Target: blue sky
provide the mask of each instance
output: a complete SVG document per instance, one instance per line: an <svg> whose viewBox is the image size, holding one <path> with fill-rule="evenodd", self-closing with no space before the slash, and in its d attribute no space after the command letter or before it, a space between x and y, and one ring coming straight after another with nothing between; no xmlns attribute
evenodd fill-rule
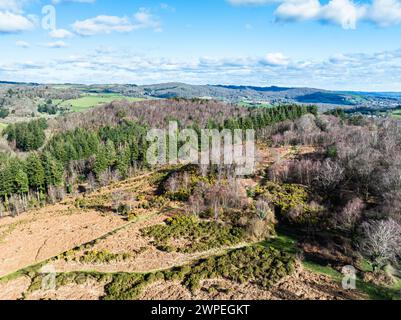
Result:
<svg viewBox="0 0 401 320"><path fill-rule="evenodd" d="M401 0L368 0L356 2L348 0L257 0L10 0L0 0L0 80L52 83L76 82L81 83L129 83L144 84L177 81L198 84L225 84L303 86L345 90L390 91L401 91Z"/></svg>

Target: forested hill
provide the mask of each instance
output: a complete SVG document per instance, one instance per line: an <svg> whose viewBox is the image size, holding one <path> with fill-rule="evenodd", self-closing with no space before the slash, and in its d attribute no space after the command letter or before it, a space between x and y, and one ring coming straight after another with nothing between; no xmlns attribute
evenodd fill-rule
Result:
<svg viewBox="0 0 401 320"><path fill-rule="evenodd" d="M107 185L113 181L129 177L133 170L147 167L146 152L148 145L146 135L148 127L157 128L166 127L171 119L179 122L181 128L194 128L198 133L200 128L223 129L233 130L238 129L251 129L260 130L280 122L297 119L308 113L317 114L317 108L312 106L287 105L271 108L248 108L224 104L217 102L201 100L190 101L179 99L150 101L136 103L118 102L91 110L84 115L76 113L54 119L48 123L43 119L9 125L2 133L9 145L14 151L28 153L26 158L0 153L0 215L3 211L18 214L38 205L63 199L66 193L71 193L78 183L87 182L92 188L96 185ZM50 138L46 141L46 129Z"/></svg>
<svg viewBox="0 0 401 320"><path fill-rule="evenodd" d="M193 85L182 83L166 83L164 84L145 85L141 86L128 84L126 85L100 85L84 86L85 90L97 93L115 93L138 97L167 98L184 98L188 99L197 98L207 98L236 103L256 103L261 102L273 104L288 103L311 103L320 105L322 107L341 106L350 108L356 106L362 106L375 108L396 106L401 104L401 95L396 93L381 93L349 92L332 91L314 88L300 87L286 87L268 86L264 87L250 86L216 85Z"/></svg>
<svg viewBox="0 0 401 320"><path fill-rule="evenodd" d="M64 84L60 85L50 84L27 84L8 82L0 82L0 94L9 95L13 92L18 94L18 98L25 97L31 98L38 95L56 99L71 99L79 95L118 95L126 97L167 99L172 98L183 98L188 99L199 98L214 99L230 103L255 104L262 103L267 104L302 103L307 104L312 103L324 108L340 106L347 108L360 107L366 107L374 109L393 108L401 105L401 94L392 92L383 93L374 92L333 91L314 88L300 87L287 87L267 86L263 87L251 86L217 85L194 85L177 82L147 85L123 84L102 84L98 85ZM9 103L4 101L2 106L6 108Z"/></svg>

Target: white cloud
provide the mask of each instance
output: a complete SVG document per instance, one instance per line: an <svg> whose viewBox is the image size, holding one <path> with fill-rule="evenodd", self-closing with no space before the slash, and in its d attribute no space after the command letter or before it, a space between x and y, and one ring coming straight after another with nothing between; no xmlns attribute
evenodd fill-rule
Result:
<svg viewBox="0 0 401 320"><path fill-rule="evenodd" d="M88 36L99 34L108 34L114 32L129 32L133 30L133 26L126 17L108 16L102 15L94 18L89 19L81 21L76 21L73 25L73 30L77 33L81 35Z"/></svg>
<svg viewBox="0 0 401 320"><path fill-rule="evenodd" d="M19 14L10 12L11 11L1 12L0 10L0 33L16 33L30 30L34 28L34 23L31 18L30 20L29 18Z"/></svg>
<svg viewBox="0 0 401 320"><path fill-rule="evenodd" d="M55 49L68 47L68 44L63 41L57 41L53 42L49 42L44 44L45 47Z"/></svg>
<svg viewBox="0 0 401 320"><path fill-rule="evenodd" d="M267 54L264 60L267 64L274 66L285 66L289 64L289 58L284 55L281 53L271 53Z"/></svg>
<svg viewBox="0 0 401 320"><path fill-rule="evenodd" d="M16 46L23 48L29 48L30 46L30 44L29 43L25 41L19 41L21 40L17 41L16 42Z"/></svg>
<svg viewBox="0 0 401 320"><path fill-rule="evenodd" d="M34 28L35 24L35 17L31 15L25 15L23 11L23 7L27 4L33 0L0 0L0 33L17 33L30 30Z"/></svg>
<svg viewBox="0 0 401 320"><path fill-rule="evenodd" d="M161 24L158 18L153 15L149 10L145 8L141 8L138 12L134 14L135 24L135 28L138 29L148 28L152 29L156 31L161 31Z"/></svg>
<svg viewBox="0 0 401 320"><path fill-rule="evenodd" d="M161 24L159 20L145 8L141 8L133 17L133 21L128 17L109 16L103 15L81 21L77 21L72 25L73 29L77 34L85 36L90 36L98 34L108 34L115 32L125 33L141 29L152 29L155 31L161 31Z"/></svg>
<svg viewBox="0 0 401 320"><path fill-rule="evenodd" d="M8 11L16 13L21 13L22 11L23 6L29 1L27 0L0 0L0 10L3 11Z"/></svg>
<svg viewBox="0 0 401 320"><path fill-rule="evenodd" d="M59 39L63 39L72 37L73 35L70 31L63 29L56 29L49 32L49 36L52 38Z"/></svg>
<svg viewBox="0 0 401 320"><path fill-rule="evenodd" d="M345 29L355 29L358 23L362 21L373 23L382 27L386 27L401 23L401 0L372 0L367 3L354 2L353 0L330 0L324 3L320 0L226 0L233 5L262 5L276 2L279 3L274 13L278 21L303 21L312 20L338 25Z"/></svg>
<svg viewBox="0 0 401 320"><path fill-rule="evenodd" d="M312 19L319 15L320 9L320 4L318 0L287 0L282 3L277 9L275 13L279 19L288 20L303 20Z"/></svg>
<svg viewBox="0 0 401 320"><path fill-rule="evenodd" d="M301 86L345 90L399 91L401 87L401 49L397 50L372 53L337 54L320 60L298 60L292 57L288 57L281 53L269 53L262 57L251 56L247 57L169 58L154 56L146 52L141 54L137 52L120 48L107 47L87 52L80 50L76 54L52 59L44 59L40 61L18 62L0 61L0 73L2 79L16 81L26 81L52 83L74 82L81 83L128 83L147 84L161 82L179 81L197 84L242 84L266 86L270 85L287 86Z"/></svg>
<svg viewBox="0 0 401 320"><path fill-rule="evenodd" d="M386 27L392 25L399 24L401 21L401 2L397 0L375 0L368 10L366 16L367 20L375 23L381 26Z"/></svg>
<svg viewBox="0 0 401 320"><path fill-rule="evenodd" d="M303 20L317 20L323 22L341 25L345 29L356 29L358 20L365 15L366 10L364 6L357 5L350 0L330 0L327 4L322 5L319 0L286 0L278 7L275 13L278 20L296 21Z"/></svg>

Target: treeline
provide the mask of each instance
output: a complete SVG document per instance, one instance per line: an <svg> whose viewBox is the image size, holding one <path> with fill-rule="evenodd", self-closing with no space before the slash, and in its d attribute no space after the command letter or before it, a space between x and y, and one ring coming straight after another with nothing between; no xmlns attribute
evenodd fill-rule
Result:
<svg viewBox="0 0 401 320"><path fill-rule="evenodd" d="M41 113L45 113L51 115L55 115L58 113L62 113L68 111L68 108L53 104L53 100L49 99L45 103L38 106L38 112Z"/></svg>
<svg viewBox="0 0 401 320"><path fill-rule="evenodd" d="M288 120L295 120L308 113L317 114L318 110L316 106L285 105L279 107L269 108L261 107L254 110L251 115L246 117L232 118L225 120L223 124L221 129L228 129L230 130L241 129L245 130L250 129L254 129L256 130L264 128L273 124ZM208 122L208 128L216 128L216 125L212 120Z"/></svg>
<svg viewBox="0 0 401 320"><path fill-rule="evenodd" d="M34 207L49 202L54 202L62 199L66 193L74 193L76 184L87 182L90 188L94 188L97 184L106 185L112 181L125 178L130 174L132 169L144 165L144 155L147 149L146 144L146 127L128 121L116 127L103 127L98 130L82 129L77 129L66 134L58 134L53 137L42 151L31 153L25 160L9 157L4 159L0 167L0 201L3 205L0 211L9 211L15 214L25 211L30 207Z"/></svg>
<svg viewBox="0 0 401 320"><path fill-rule="evenodd" d="M47 123L45 119L40 119L29 122L13 124L7 126L2 135L7 137L8 142L14 144L17 149L25 152L38 150L39 148L43 146L46 138L45 131L47 128Z"/></svg>
<svg viewBox="0 0 401 320"><path fill-rule="evenodd" d="M30 207L38 205L47 201L52 202L62 199L66 193L73 193L77 184L87 183L89 189L93 189L98 185L106 185L113 181L126 178L132 174L135 169L146 167L146 154L148 147L146 136L148 129L147 125L125 119L121 119L118 125L113 126L109 125L94 129L88 128L77 128L71 131L54 135L40 152L33 152L24 160L13 158L5 159L0 167L0 202L4 203L4 210L18 214ZM258 129L270 124L286 120L296 119L309 112L318 111L311 107L291 105L268 109L264 108L257 110L247 117L233 117L220 123L210 119L207 123L210 128L231 129ZM6 129L8 140L16 142L18 148L25 150L35 150L44 142L44 134L37 142L29 133L30 127L36 139L47 126L43 119L29 123L13 125Z"/></svg>
<svg viewBox="0 0 401 320"><path fill-rule="evenodd" d="M45 104L43 105L39 105L38 108L38 112L41 113L46 113L50 115L56 115L59 110L57 106L50 104Z"/></svg>

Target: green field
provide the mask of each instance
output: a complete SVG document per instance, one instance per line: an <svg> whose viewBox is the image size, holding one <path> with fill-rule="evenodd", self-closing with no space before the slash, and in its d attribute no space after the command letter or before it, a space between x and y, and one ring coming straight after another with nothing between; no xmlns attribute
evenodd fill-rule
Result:
<svg viewBox="0 0 401 320"><path fill-rule="evenodd" d="M267 103L257 102L258 103L251 102L244 100L238 103L239 106L244 107L249 107L253 108L262 107L269 108L273 106Z"/></svg>
<svg viewBox="0 0 401 320"><path fill-rule="evenodd" d="M397 111L393 111L392 116L394 118L401 119L401 110L395 110Z"/></svg>
<svg viewBox="0 0 401 320"><path fill-rule="evenodd" d="M122 95L114 94L101 94L99 95L89 95L76 99L63 101L58 105L65 107L70 107L71 111L76 112L81 112L94 107L98 106L102 104L109 103L118 100L127 100L131 102L140 101L145 100L140 98L127 97Z"/></svg>

